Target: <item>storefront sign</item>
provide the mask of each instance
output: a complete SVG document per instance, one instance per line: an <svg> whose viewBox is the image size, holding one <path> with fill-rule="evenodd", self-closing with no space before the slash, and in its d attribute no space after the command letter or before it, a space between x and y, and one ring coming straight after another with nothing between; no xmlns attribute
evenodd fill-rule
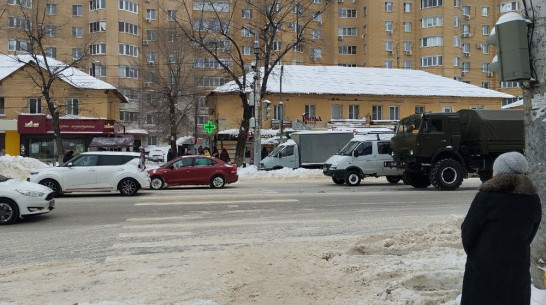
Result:
<svg viewBox="0 0 546 305"><path fill-rule="evenodd" d="M114 132L116 122L114 120L98 119L75 119L61 118L59 123L62 134L77 133L109 134L113 134ZM18 130L20 134L40 134L53 133L54 129L52 119L44 115L18 115Z"/></svg>
<svg viewBox="0 0 546 305"><path fill-rule="evenodd" d="M305 113L303 114L302 115L302 120L304 124L307 124L309 122L318 122L322 121L321 117L319 115L318 117L314 116L310 116Z"/></svg>

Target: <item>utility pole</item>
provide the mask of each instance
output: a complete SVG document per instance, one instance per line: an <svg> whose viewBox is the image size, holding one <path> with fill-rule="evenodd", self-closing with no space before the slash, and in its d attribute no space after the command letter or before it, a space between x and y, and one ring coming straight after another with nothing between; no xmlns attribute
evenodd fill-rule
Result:
<svg viewBox="0 0 546 305"><path fill-rule="evenodd" d="M280 124L280 135L279 144L282 144L283 142L283 134L284 128L283 130L284 120L284 106L282 98L282 84L283 70L283 66L281 66L280 79L279 97L280 101L279 102L279 112L278 114L280 118L279 120Z"/></svg>
<svg viewBox="0 0 546 305"><path fill-rule="evenodd" d="M537 193L540 197L542 202L542 221L531 246L531 266L530 271L535 288L546 289L546 166L544 162L546 155L544 148L544 135L546 131L546 127L544 123L546 119L546 54L544 50L546 35L546 0L524 0L525 10L525 18L532 21L529 34L530 40L530 56L534 80L523 82L524 90L525 136L526 141L525 154L529 162L530 175L537 188Z"/></svg>
<svg viewBox="0 0 546 305"><path fill-rule="evenodd" d="M260 51L258 37L257 32L255 36L254 47L255 62L254 69L254 106L255 128L253 137L254 141L254 165L258 167L261 160L261 107L260 84L260 75L259 56Z"/></svg>

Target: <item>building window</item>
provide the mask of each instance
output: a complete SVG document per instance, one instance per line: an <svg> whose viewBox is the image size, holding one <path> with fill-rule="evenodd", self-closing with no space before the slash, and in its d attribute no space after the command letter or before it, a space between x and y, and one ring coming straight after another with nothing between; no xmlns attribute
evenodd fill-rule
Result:
<svg viewBox="0 0 546 305"><path fill-rule="evenodd" d="M519 1L511 1L509 2L504 2L500 4L500 12L502 13L519 10Z"/></svg>
<svg viewBox="0 0 546 305"><path fill-rule="evenodd" d="M167 13L167 21L175 21L177 17L177 10L168 10Z"/></svg>
<svg viewBox="0 0 546 305"><path fill-rule="evenodd" d="M385 21L385 30L388 34L392 34L393 32L393 22L391 21Z"/></svg>
<svg viewBox="0 0 546 305"><path fill-rule="evenodd" d="M208 115L198 115L197 118L197 124L200 125L204 125L208 122L209 118Z"/></svg>
<svg viewBox="0 0 546 305"><path fill-rule="evenodd" d="M223 85L228 82L231 81L231 78L225 77L194 77L194 86L199 87L217 87Z"/></svg>
<svg viewBox="0 0 546 305"><path fill-rule="evenodd" d="M315 105L305 105L304 112L304 114L308 116L309 117L315 117Z"/></svg>
<svg viewBox="0 0 546 305"><path fill-rule="evenodd" d="M441 66L443 65L443 58L441 55L438 55L434 56L426 56L421 58L421 67Z"/></svg>
<svg viewBox="0 0 546 305"><path fill-rule="evenodd" d="M8 42L8 50L11 51L15 51L28 52L32 51L32 46L30 42L23 40L9 39Z"/></svg>
<svg viewBox="0 0 546 305"><path fill-rule="evenodd" d="M146 19L149 20L156 20L157 16L157 12L156 9L147 9L146 12Z"/></svg>
<svg viewBox="0 0 546 305"><path fill-rule="evenodd" d="M72 29L72 37L75 38L83 38L83 27L79 26L73 26Z"/></svg>
<svg viewBox="0 0 546 305"><path fill-rule="evenodd" d="M399 120L399 106L390 106L389 109L389 119L392 120Z"/></svg>
<svg viewBox="0 0 546 305"><path fill-rule="evenodd" d="M404 22L403 24L404 28L404 32L411 32L411 22Z"/></svg>
<svg viewBox="0 0 546 305"><path fill-rule="evenodd" d="M101 9L105 9L106 7L106 0L90 0L89 3L89 8L91 11Z"/></svg>
<svg viewBox="0 0 546 305"><path fill-rule="evenodd" d="M66 115L78 115L79 113L79 99L73 98L68 98L66 101Z"/></svg>
<svg viewBox="0 0 546 305"><path fill-rule="evenodd" d="M482 88L488 89L490 88L490 84L489 82L483 81L482 84Z"/></svg>
<svg viewBox="0 0 546 305"><path fill-rule="evenodd" d="M46 37L56 37L57 30L57 26L53 25L46 25L45 34Z"/></svg>
<svg viewBox="0 0 546 305"><path fill-rule="evenodd" d="M339 27L338 30L338 36L356 36L356 27Z"/></svg>
<svg viewBox="0 0 546 305"><path fill-rule="evenodd" d="M252 55L252 50L251 46L243 46L242 51L242 55Z"/></svg>
<svg viewBox="0 0 546 305"><path fill-rule="evenodd" d="M454 26L455 28L459 28L460 26L460 18L457 16L455 16L454 19Z"/></svg>
<svg viewBox="0 0 546 305"><path fill-rule="evenodd" d="M251 29L246 27L243 27L242 30L242 37L252 37L253 35Z"/></svg>
<svg viewBox="0 0 546 305"><path fill-rule="evenodd" d="M430 17L425 17L421 19L421 28L426 28L443 26L443 17L441 16L428 16Z"/></svg>
<svg viewBox="0 0 546 305"><path fill-rule="evenodd" d="M140 113L136 112L120 111L120 121L131 122L138 122L139 118L139 114Z"/></svg>
<svg viewBox="0 0 546 305"><path fill-rule="evenodd" d="M157 145L157 136L148 136L147 139L147 145Z"/></svg>
<svg viewBox="0 0 546 305"><path fill-rule="evenodd" d="M403 65L403 69L412 69L411 60L404 60Z"/></svg>
<svg viewBox="0 0 546 305"><path fill-rule="evenodd" d="M72 5L72 15L75 16L82 16L83 14L83 5Z"/></svg>
<svg viewBox="0 0 546 305"><path fill-rule="evenodd" d="M346 46L338 46L338 53L344 55L355 55L356 53L356 46L348 46L344 45Z"/></svg>
<svg viewBox="0 0 546 305"><path fill-rule="evenodd" d="M455 54L453 61L453 65L457 67L460 67L461 65L461 57L460 57L456 55Z"/></svg>
<svg viewBox="0 0 546 305"><path fill-rule="evenodd" d="M311 51L311 57L314 61L314 59L318 59L322 58L322 49L320 48L312 48Z"/></svg>
<svg viewBox="0 0 546 305"><path fill-rule="evenodd" d="M42 113L41 112L41 99L39 98L30 98L29 101L29 113L34 114Z"/></svg>
<svg viewBox="0 0 546 305"><path fill-rule="evenodd" d="M272 47L273 51L281 51L282 43L282 41L278 40L274 41L273 42Z"/></svg>
<svg viewBox="0 0 546 305"><path fill-rule="evenodd" d="M90 22L89 25L89 33L101 32L105 32L106 30L106 21L97 21L93 22Z"/></svg>
<svg viewBox="0 0 546 305"><path fill-rule="evenodd" d="M412 3L404 3L404 13L411 13L412 5Z"/></svg>
<svg viewBox="0 0 546 305"><path fill-rule="evenodd" d="M229 12L229 2L225 1L194 1L193 4L193 10L200 11L221 12ZM248 3L251 3L251 0L247 0Z"/></svg>
<svg viewBox="0 0 546 305"><path fill-rule="evenodd" d="M462 8L463 14L466 18L470 18L470 6L463 6Z"/></svg>
<svg viewBox="0 0 546 305"><path fill-rule="evenodd" d="M322 14L318 12L314 12L316 13L313 13L313 18L312 20L319 23L320 24L322 24Z"/></svg>
<svg viewBox="0 0 546 305"><path fill-rule="evenodd" d="M94 43L96 44L92 44L89 46L91 55L106 54L106 43Z"/></svg>
<svg viewBox="0 0 546 305"><path fill-rule="evenodd" d="M158 124L156 123L157 121L157 116L152 114L148 114L146 118L146 124L153 125Z"/></svg>
<svg viewBox="0 0 546 305"><path fill-rule="evenodd" d="M446 113L450 113L453 112L453 107L442 107L442 112Z"/></svg>
<svg viewBox="0 0 546 305"><path fill-rule="evenodd" d="M242 18L245 19L251 19L252 17L252 9L242 9Z"/></svg>
<svg viewBox="0 0 546 305"><path fill-rule="evenodd" d="M30 30L29 22L27 22L27 19L23 17L8 16L8 27L13 28L21 29L26 31Z"/></svg>
<svg viewBox="0 0 546 305"><path fill-rule="evenodd" d="M77 60L82 58L83 54L83 49L79 48L73 48L72 50L72 54L73 60Z"/></svg>
<svg viewBox="0 0 546 305"><path fill-rule="evenodd" d="M139 31L139 27L138 25L126 22L121 21L119 22L118 23L118 29L120 33L125 33L135 35L135 36L138 35Z"/></svg>
<svg viewBox="0 0 546 305"><path fill-rule="evenodd" d="M489 25L482 25L482 35L487 36L490 34L490 30Z"/></svg>
<svg viewBox="0 0 546 305"><path fill-rule="evenodd" d="M46 47L45 50L45 55L48 57L55 58L57 57L56 50L57 50L56 47Z"/></svg>
<svg viewBox="0 0 546 305"><path fill-rule="evenodd" d="M393 3L391 2L385 2L385 12L392 12L393 10Z"/></svg>
<svg viewBox="0 0 546 305"><path fill-rule="evenodd" d="M89 70L89 74L95 77L106 77L106 66L101 64L102 63L98 62L90 65Z"/></svg>
<svg viewBox="0 0 546 305"><path fill-rule="evenodd" d="M4 97L0 97L0 115L3 115L1 116L5 115L5 104Z"/></svg>
<svg viewBox="0 0 546 305"><path fill-rule="evenodd" d="M505 82L501 82L500 85L501 88L516 88L520 87L520 83L519 82L511 81L503 81Z"/></svg>
<svg viewBox="0 0 546 305"><path fill-rule="evenodd" d="M57 5L55 4L47 3L46 6L46 14L49 15L56 15L57 13Z"/></svg>
<svg viewBox="0 0 546 305"><path fill-rule="evenodd" d="M151 41L155 41L157 37L157 34L155 29L146 29L145 32L145 40Z"/></svg>
<svg viewBox="0 0 546 305"><path fill-rule="evenodd" d="M355 120L359 119L359 105L349 105L349 119L353 119Z"/></svg>
<svg viewBox="0 0 546 305"><path fill-rule="evenodd" d="M382 106L378 105L373 105L372 108L372 120L382 120Z"/></svg>
<svg viewBox="0 0 546 305"><path fill-rule="evenodd" d="M32 0L8 0L8 4L11 5L18 5L25 8L32 8Z"/></svg>
<svg viewBox="0 0 546 305"><path fill-rule="evenodd" d="M138 79L138 69L134 67L124 65L120 65L119 68L119 77L122 78L129 78Z"/></svg>
<svg viewBox="0 0 546 305"><path fill-rule="evenodd" d="M138 12L138 3L136 2L125 0L119 0L118 5L118 9L121 10L131 12L137 14Z"/></svg>
<svg viewBox="0 0 546 305"><path fill-rule="evenodd" d="M119 55L125 55L134 57L138 57L139 49L137 46L126 44L119 44Z"/></svg>
<svg viewBox="0 0 546 305"><path fill-rule="evenodd" d="M385 50L390 53L392 53L393 49L393 41L391 40L386 40L385 43Z"/></svg>
<svg viewBox="0 0 546 305"><path fill-rule="evenodd" d="M463 26L463 30L462 37L470 37L470 24L464 24Z"/></svg>
<svg viewBox="0 0 546 305"><path fill-rule="evenodd" d="M470 62L462 62L462 71L463 73L467 73L470 72Z"/></svg>
<svg viewBox="0 0 546 305"><path fill-rule="evenodd" d="M484 44L481 45L482 54L489 54L490 52L490 48L489 44L484 43Z"/></svg>
<svg viewBox="0 0 546 305"><path fill-rule="evenodd" d="M511 104L520 100L524 98L521 96L515 96L517 97L510 98L506 98L502 100L502 106L505 106Z"/></svg>
<svg viewBox="0 0 546 305"><path fill-rule="evenodd" d="M418 105L420 106L415 106L414 110L415 114L421 114L425 112L425 106L424 106Z"/></svg>
<svg viewBox="0 0 546 305"><path fill-rule="evenodd" d="M486 73L489 72L489 63L482 63L482 72Z"/></svg>
<svg viewBox="0 0 546 305"><path fill-rule="evenodd" d="M482 16L486 17L489 16L489 12L490 8L488 7L482 7L481 12Z"/></svg>
<svg viewBox="0 0 546 305"><path fill-rule="evenodd" d="M322 39L322 30L311 29L311 39L316 40Z"/></svg>
<svg viewBox="0 0 546 305"><path fill-rule="evenodd" d="M332 105L331 108L331 119L333 120L337 120L342 119L342 105Z"/></svg>
<svg viewBox="0 0 546 305"><path fill-rule="evenodd" d="M455 35L454 38L454 42L453 40L454 47L460 47L461 45L461 37L460 39L459 35Z"/></svg>
<svg viewBox="0 0 546 305"><path fill-rule="evenodd" d="M338 11L338 17L341 18L356 18L357 12L357 10L356 9L346 8L339 8Z"/></svg>
<svg viewBox="0 0 546 305"><path fill-rule="evenodd" d="M427 37L421 38L421 47L429 47L442 46L443 44L443 37L441 36L430 36L432 37Z"/></svg>
<svg viewBox="0 0 546 305"><path fill-rule="evenodd" d="M438 7L443 5L442 2L442 0L421 0L421 9L432 7Z"/></svg>
<svg viewBox="0 0 546 305"><path fill-rule="evenodd" d="M403 48L404 48L404 52L408 55L412 53L412 42L410 41L404 41Z"/></svg>

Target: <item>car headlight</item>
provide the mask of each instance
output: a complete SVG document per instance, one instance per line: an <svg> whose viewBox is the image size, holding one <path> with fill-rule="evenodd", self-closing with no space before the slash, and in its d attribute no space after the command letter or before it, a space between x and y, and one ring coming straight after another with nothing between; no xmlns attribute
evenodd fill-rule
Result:
<svg viewBox="0 0 546 305"><path fill-rule="evenodd" d="M414 151L412 150L410 150L410 155L413 156L414 155Z"/></svg>
<svg viewBox="0 0 546 305"><path fill-rule="evenodd" d="M26 190L16 189L17 192L23 195L31 197L41 197L45 195L45 193L41 192L32 191Z"/></svg>
<svg viewBox="0 0 546 305"><path fill-rule="evenodd" d="M339 162L333 162L331 166L329 167L332 168L337 168L339 166Z"/></svg>

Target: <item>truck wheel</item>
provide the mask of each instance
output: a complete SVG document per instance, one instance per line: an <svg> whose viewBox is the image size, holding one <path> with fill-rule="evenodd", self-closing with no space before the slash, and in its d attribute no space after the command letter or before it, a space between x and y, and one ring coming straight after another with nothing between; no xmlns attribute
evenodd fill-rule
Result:
<svg viewBox="0 0 546 305"><path fill-rule="evenodd" d="M345 180L341 178L332 177L332 181L336 184L340 185L345 183Z"/></svg>
<svg viewBox="0 0 546 305"><path fill-rule="evenodd" d="M360 184L361 178L358 172L356 171L351 171L346 174L345 179L346 184L350 186L356 186Z"/></svg>
<svg viewBox="0 0 546 305"><path fill-rule="evenodd" d="M430 180L433 186L439 190L454 190L458 188L461 184L463 179L463 172L462 167L458 161L451 159L442 159L435 164L432 169L430 177Z"/></svg>
<svg viewBox="0 0 546 305"><path fill-rule="evenodd" d="M415 188L426 188L431 184L430 180L428 176L415 173L405 173L405 176L407 183Z"/></svg>
<svg viewBox="0 0 546 305"><path fill-rule="evenodd" d="M481 171L479 172L479 176L481 181L484 182L491 179L492 177L492 172L491 170L487 170L485 171Z"/></svg>
<svg viewBox="0 0 546 305"><path fill-rule="evenodd" d="M399 182L402 178L401 176L386 176L387 181L390 183L395 184Z"/></svg>

